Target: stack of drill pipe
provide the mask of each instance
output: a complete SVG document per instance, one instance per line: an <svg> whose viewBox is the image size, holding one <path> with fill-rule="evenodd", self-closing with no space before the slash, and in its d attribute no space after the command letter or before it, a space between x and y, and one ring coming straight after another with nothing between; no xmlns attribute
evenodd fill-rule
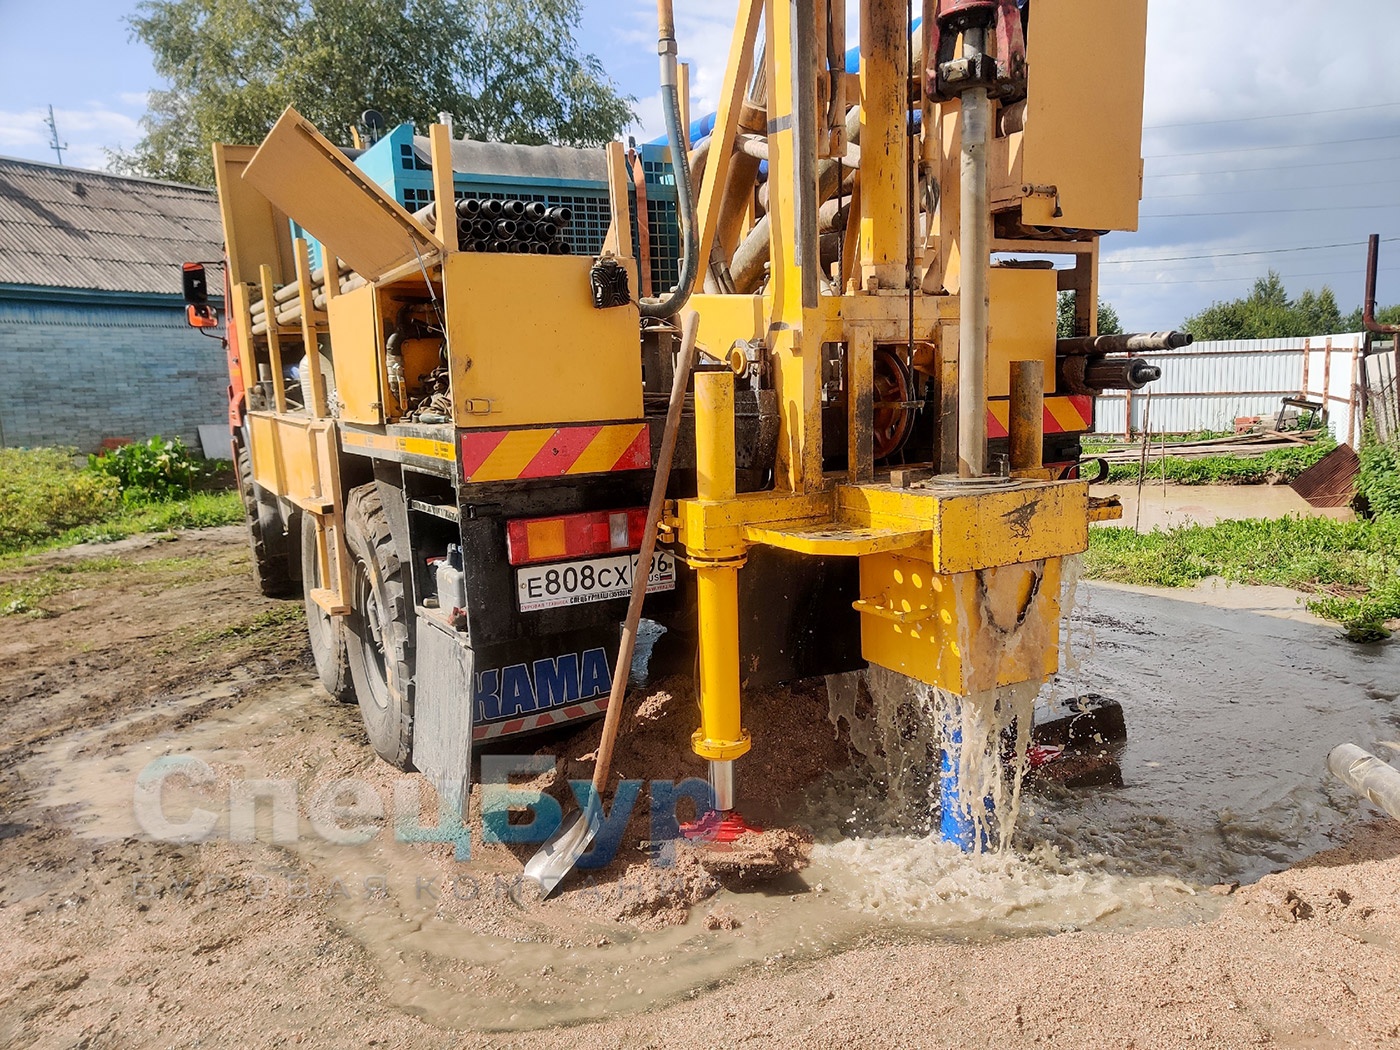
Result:
<svg viewBox="0 0 1400 1050"><path fill-rule="evenodd" d="M564 228L571 220L572 210L565 206L550 207L538 201L502 200L487 198L465 198L457 202L458 243L463 251L526 254L570 254L573 247L561 237Z"/></svg>
<svg viewBox="0 0 1400 1050"><path fill-rule="evenodd" d="M277 322L281 325L295 325L301 321L301 308L298 285L292 282L274 291L273 298ZM338 284L341 292L348 292L366 284L364 278L354 272L338 261ZM267 330L266 302L260 299L250 305L251 327L253 334L265 334ZM325 306L325 268L317 268L311 275L314 306L321 308Z"/></svg>
<svg viewBox="0 0 1400 1050"><path fill-rule="evenodd" d="M540 202L467 197L457 201L458 241L462 251L528 254L572 254L572 245L561 237L563 230L572 219L572 210L566 206L548 206ZM415 211L413 216L429 228L436 224L436 203Z"/></svg>

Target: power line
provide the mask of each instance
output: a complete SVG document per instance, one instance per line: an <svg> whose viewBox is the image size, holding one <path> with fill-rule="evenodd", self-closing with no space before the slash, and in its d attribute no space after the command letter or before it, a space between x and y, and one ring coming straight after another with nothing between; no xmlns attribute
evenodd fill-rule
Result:
<svg viewBox="0 0 1400 1050"><path fill-rule="evenodd" d="M1368 110L1400 107L1400 101L1362 106L1357 106L1332 109L1220 119L1215 120L1149 125L1144 125L1144 130L1153 130L1226 124L1267 120L1327 115Z"/></svg>
<svg viewBox="0 0 1400 1050"><path fill-rule="evenodd" d="M1125 265L1137 263L1151 263L1173 261L1188 261L1308 252L1346 248L1356 248L1364 246L1365 242L1340 242L1334 244L1271 249L1249 250L1172 256L1140 257L1125 259L1103 260L1100 265ZM1400 241L1400 237L1383 238L1382 243L1389 243Z"/></svg>
<svg viewBox="0 0 1400 1050"><path fill-rule="evenodd" d="M1356 205L1314 208L1292 208L1191 213L1183 213L1148 215L1140 215L1140 219L1170 219L1192 217L1218 217L1275 214L1324 213L1359 210L1375 210L1400 208L1400 200L1391 204L1375 205Z"/></svg>
<svg viewBox="0 0 1400 1050"><path fill-rule="evenodd" d="M1265 151L1296 149L1304 149L1369 142L1389 141L1400 138L1400 134L1399 135L1373 136L1340 140L1333 140L1311 143L1300 143L1265 146L1240 147L1184 153L1177 152L1157 155L1145 155L1143 159L1171 159L1179 157L1190 157Z"/></svg>
<svg viewBox="0 0 1400 1050"><path fill-rule="evenodd" d="M1379 181L1325 184L1301 186L1259 187L1246 190L1224 191L1209 191L1201 193L1175 194L1153 194L1145 200L1176 199L1222 196L1255 195L1262 193L1295 192L1304 192L1312 190L1325 190L1395 185L1400 184L1400 178Z"/></svg>
<svg viewBox="0 0 1400 1050"><path fill-rule="evenodd" d="M1154 179L1217 175L1226 175L1280 170L1280 165L1275 165L1253 168L1233 168L1169 173L1147 174L1143 178ZM1381 164L1393 161L1400 161L1400 154L1391 156L1300 164L1288 164L1286 170L1296 170L1322 167L1331 168L1361 164Z"/></svg>
<svg viewBox="0 0 1400 1050"><path fill-rule="evenodd" d="M1142 287L1156 285L1196 285L1222 283L1253 282L1263 278L1258 273L1238 277L1177 280L1158 280L1131 282L1112 281L1108 286L1116 288L1121 287ZM1338 270L1298 274L1280 274L1281 278L1286 281L1314 277L1338 277L1350 275Z"/></svg>

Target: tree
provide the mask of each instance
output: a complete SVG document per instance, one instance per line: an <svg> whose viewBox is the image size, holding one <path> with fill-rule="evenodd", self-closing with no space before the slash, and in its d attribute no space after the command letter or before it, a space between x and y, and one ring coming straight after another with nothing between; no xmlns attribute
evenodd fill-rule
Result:
<svg viewBox="0 0 1400 1050"><path fill-rule="evenodd" d="M1182 322L1182 328L1201 340L1230 340L1299 337L1345 333L1358 330L1360 323L1359 310L1354 319L1342 316L1334 294L1329 287L1324 286L1320 292L1306 291L1295 301L1289 300L1281 276L1271 269L1266 277L1259 278L1248 296L1227 302L1218 302Z"/></svg>
<svg viewBox="0 0 1400 1050"><path fill-rule="evenodd" d="M1059 338L1070 338L1076 336L1075 325L1076 293L1069 291L1059 293L1057 305L1057 333ZM1098 306L1098 333L1102 335L1123 334L1123 329L1120 320L1113 306L1100 298Z"/></svg>
<svg viewBox="0 0 1400 1050"><path fill-rule="evenodd" d="M1364 328L1364 310L1363 306L1359 306L1343 318L1341 331L1345 333L1361 332ZM1388 307L1377 309L1375 319L1378 323L1388 325L1400 325L1400 304Z"/></svg>
<svg viewBox="0 0 1400 1050"><path fill-rule="evenodd" d="M635 116L632 97L621 95L594 55L580 53L574 40L581 0L162 0L146 0L128 21L133 35L152 49L156 71L170 86L150 93L143 137L132 151L113 155L114 167L140 175L203 184L212 183L211 142L259 143L283 109L292 104L331 139L348 145L348 129L365 109L378 109L391 125L409 120L424 128L442 111L451 112L457 133L482 140L595 147L615 138Z"/></svg>

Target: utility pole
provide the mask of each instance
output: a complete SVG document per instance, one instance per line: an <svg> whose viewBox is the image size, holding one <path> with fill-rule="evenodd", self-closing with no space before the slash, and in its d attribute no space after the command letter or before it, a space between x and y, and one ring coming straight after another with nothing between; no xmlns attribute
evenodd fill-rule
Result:
<svg viewBox="0 0 1400 1050"><path fill-rule="evenodd" d="M56 153L59 165L63 166L63 151L69 147L67 143L60 144L53 108L51 103L48 107L48 117L45 122L51 131L51 141L49 145Z"/></svg>

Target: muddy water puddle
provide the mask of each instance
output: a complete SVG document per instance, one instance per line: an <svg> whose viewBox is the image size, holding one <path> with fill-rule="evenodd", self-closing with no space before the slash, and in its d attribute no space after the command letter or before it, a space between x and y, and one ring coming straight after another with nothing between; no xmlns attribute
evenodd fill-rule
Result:
<svg viewBox="0 0 1400 1050"><path fill-rule="evenodd" d="M146 834L132 807L137 780L153 759L204 763L213 775L203 784L176 776L164 784L160 813L175 826L212 813L209 835L231 861L235 890L216 906L253 907L268 894L290 896L329 912L383 974L384 992L398 1007L444 1027L501 1030L543 1027L647 1009L760 970L787 968L861 944L1031 936L1079 928L1118 929L1191 922L1212 915L1220 900L1200 890L1222 880L1249 881L1326 846L1361 804L1326 778L1324 755L1344 739L1387 755L1382 741L1400 741L1400 647L1356 648L1328 628L1083 585L1072 624L1072 666L1051 686L1065 695L1097 691L1122 702L1129 728L1121 789L1027 790L1014 854L968 858L926 835L932 821L890 812L869 772L853 769L830 775L810 790L798 814L817 834L809 868L755 892L721 892L695 906L686 923L646 931L606 919L629 894L650 895L665 872L589 884L581 873L570 897L541 903L520 883L521 851L475 844L470 862L455 861L450 846L397 842L390 827L398 776L381 763L367 761L349 710L335 708L309 684L238 702L156 739L141 738L141 716L65 738L36 760L48 798L81 834L103 839ZM313 822L308 799L338 777L356 779L379 797L380 830L358 845L329 841ZM226 841L240 831L228 799L232 784L271 777L290 778L298 797L291 831L259 809L249 844Z"/></svg>

